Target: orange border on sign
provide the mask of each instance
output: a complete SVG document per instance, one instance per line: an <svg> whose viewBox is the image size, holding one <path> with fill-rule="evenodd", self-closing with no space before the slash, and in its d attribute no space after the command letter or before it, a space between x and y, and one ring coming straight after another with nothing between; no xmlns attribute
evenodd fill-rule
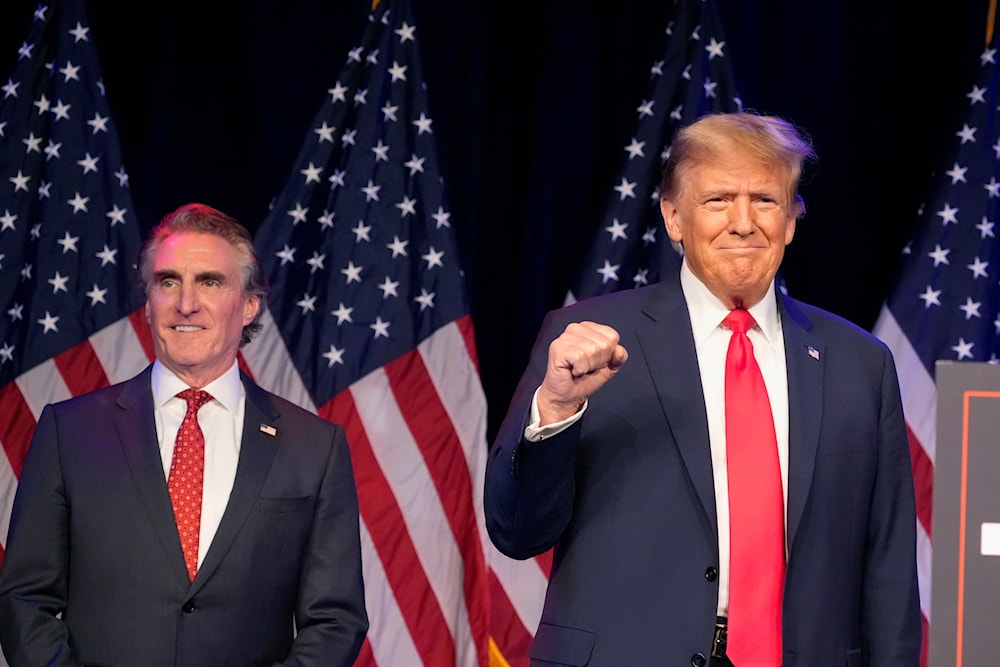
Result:
<svg viewBox="0 0 1000 667"><path fill-rule="evenodd" d="M963 396L962 439L962 456L961 465L960 498L958 576L957 620L956 639L956 667L962 667L963 654L964 597L967 506L967 485L968 463L970 398L1000 398L1000 392L994 391L964 391Z"/></svg>

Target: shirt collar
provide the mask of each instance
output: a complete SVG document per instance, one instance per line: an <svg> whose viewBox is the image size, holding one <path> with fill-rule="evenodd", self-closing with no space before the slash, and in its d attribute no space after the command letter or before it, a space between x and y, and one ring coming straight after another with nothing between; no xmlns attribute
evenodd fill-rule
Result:
<svg viewBox="0 0 1000 667"><path fill-rule="evenodd" d="M211 394L213 398L231 413L236 414L242 397L243 388L237 360L234 360L232 366L220 376L201 389ZM151 383L155 407L162 407L179 393L189 388L184 382L158 360L153 363Z"/></svg>
<svg viewBox="0 0 1000 667"><path fill-rule="evenodd" d="M694 338L699 343L705 340L717 329L730 310L691 272L686 260L682 262L680 275L681 287L689 310ZM770 346L780 339L781 326L778 313L773 278L771 284L762 299L748 309Z"/></svg>

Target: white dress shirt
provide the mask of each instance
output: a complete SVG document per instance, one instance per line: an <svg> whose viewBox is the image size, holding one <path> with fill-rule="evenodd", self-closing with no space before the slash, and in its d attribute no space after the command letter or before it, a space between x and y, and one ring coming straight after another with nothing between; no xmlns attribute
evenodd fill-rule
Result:
<svg viewBox="0 0 1000 667"><path fill-rule="evenodd" d="M725 364L731 331L721 324L730 311L690 270L685 260L681 269L681 286L689 311L703 390L708 422L719 534L719 591L718 614L726 617L728 608L729 560L730 550L728 491L725 433ZM769 397L777 441L787 525L788 414L788 388L782 328L772 283L762 300L748 309L757 324L747 333L754 347L754 355L763 376ZM541 427L535 397L531 403L525 438L531 441L539 441L558 433L581 418L588 405L566 420Z"/></svg>
<svg viewBox="0 0 1000 667"><path fill-rule="evenodd" d="M244 420L245 391L236 360L224 374L201 389L208 392L214 398L199 409L198 422L205 439L204 483L199 541L198 565L202 563L226 508L235 479ZM176 395L190 387L157 360L153 366L151 378L156 429L165 478L169 477L176 437L187 409L187 402Z"/></svg>

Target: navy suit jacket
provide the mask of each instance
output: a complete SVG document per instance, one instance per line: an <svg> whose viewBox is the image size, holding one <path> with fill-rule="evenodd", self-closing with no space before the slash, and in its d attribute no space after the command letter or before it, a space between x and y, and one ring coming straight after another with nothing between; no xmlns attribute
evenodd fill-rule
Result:
<svg viewBox="0 0 1000 667"><path fill-rule="evenodd" d="M222 521L193 583L188 580L155 433L149 368L129 381L46 407L38 422L17 488L4 563L0 570L0 641L11 666L80 665L127 667L254 665L350 666L358 654L368 626L362 581L358 507L348 445L342 429L264 390L244 376L246 390L245 421L235 482Z"/></svg>
<svg viewBox="0 0 1000 667"><path fill-rule="evenodd" d="M531 649L532 665L650 666L703 664L710 652L718 600L718 530L706 410L687 306L676 276L652 287L622 291L549 313L489 457L485 493L486 522L492 540L503 553L522 560L555 546L553 566L541 620ZM788 374L789 450L787 517L788 562L783 607L784 667L915 667L919 662L921 629L915 557L915 508L908 444L893 358L882 342L845 320L778 294ZM617 329L630 357L619 373L595 394L581 420L560 434L536 443L522 439L531 397L544 376L549 343L572 321L602 322Z"/></svg>

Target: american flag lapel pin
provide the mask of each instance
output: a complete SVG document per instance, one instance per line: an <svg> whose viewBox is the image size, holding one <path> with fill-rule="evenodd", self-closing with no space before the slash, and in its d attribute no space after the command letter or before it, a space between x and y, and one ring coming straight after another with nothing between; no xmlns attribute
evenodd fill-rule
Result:
<svg viewBox="0 0 1000 667"><path fill-rule="evenodd" d="M261 432L273 437L276 436L276 429L272 426L264 424L261 424L259 428Z"/></svg>
<svg viewBox="0 0 1000 667"><path fill-rule="evenodd" d="M809 357L817 361L821 360L820 359L820 352L815 348L811 346L807 346L807 353Z"/></svg>

